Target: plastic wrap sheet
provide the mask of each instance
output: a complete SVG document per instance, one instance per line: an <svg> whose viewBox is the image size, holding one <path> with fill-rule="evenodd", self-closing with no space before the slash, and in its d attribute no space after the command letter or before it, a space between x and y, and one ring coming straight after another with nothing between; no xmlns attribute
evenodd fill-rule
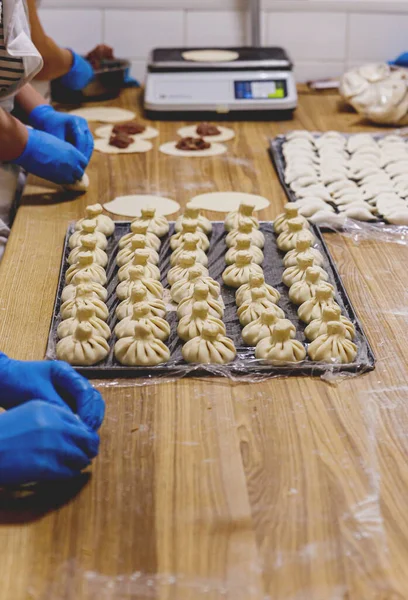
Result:
<svg viewBox="0 0 408 600"><path fill-rule="evenodd" d="M228 335L234 342L237 349L237 357L234 362L226 365L199 365L186 363L181 355L182 342L177 335L177 324L176 305L171 302L167 281L167 273L170 267L170 237L174 231L174 223L162 244L159 265L167 297L167 319L171 327L171 333L168 343L172 358L165 364L150 368L124 367L114 358L115 335L110 338L111 352L107 359L92 367L77 367L78 372L92 379L105 379L104 386L145 385L149 383L159 383L187 376L205 376L228 377L234 381L258 381L272 377L305 375L320 376L330 381L335 381L344 377L363 373L374 368L375 360L370 346L320 232L314 227L317 242L316 246L325 256L324 268L336 290L336 299L342 309L343 314L356 325L358 352L355 362L348 365L315 363L307 359L301 363L282 365L267 364L255 358L255 349L244 345L241 335L242 328L238 319L235 298L235 290L223 285L222 274L225 268L226 236L223 223L213 223L210 249L208 254L210 275L222 285L222 296L225 307L224 321ZM299 341L306 343L304 333L305 325L298 319L296 306L289 300L288 289L282 282L284 267L282 260L283 254L278 250L272 223L265 222L260 225L266 240L264 251L265 259L263 265L266 281L278 289L282 295L279 306L284 310L286 317L294 323ZM117 322L115 311L119 302L116 296L117 277L116 256L120 238L130 231L130 223L118 222L107 251L110 259L107 269L108 281L108 305L110 316L108 323L113 331ZM57 330L60 320L60 308L69 251L68 240L75 227L71 225L67 233L59 283L46 355L48 359L56 359Z"/></svg>

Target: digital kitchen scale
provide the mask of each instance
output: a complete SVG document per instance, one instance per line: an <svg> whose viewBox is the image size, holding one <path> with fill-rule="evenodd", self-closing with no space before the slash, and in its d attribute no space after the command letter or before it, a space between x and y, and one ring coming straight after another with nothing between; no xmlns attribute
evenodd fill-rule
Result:
<svg viewBox="0 0 408 600"><path fill-rule="evenodd" d="M189 48L157 49L153 50L149 60L144 102L147 117L155 120L172 119L182 120L215 119L284 119L290 118L297 105L297 91L290 58L282 48L274 47L241 47L237 48L210 49L206 48ZM191 52L199 52L208 51L216 56L226 50L226 57L234 57L224 61L198 61L189 59Z"/></svg>

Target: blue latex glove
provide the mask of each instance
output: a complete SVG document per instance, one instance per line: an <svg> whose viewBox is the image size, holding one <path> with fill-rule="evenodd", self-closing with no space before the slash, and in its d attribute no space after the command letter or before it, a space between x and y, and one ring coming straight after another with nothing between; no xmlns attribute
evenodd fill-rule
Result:
<svg viewBox="0 0 408 600"><path fill-rule="evenodd" d="M130 75L130 68L126 69L124 76L124 83L125 87L140 87L140 83Z"/></svg>
<svg viewBox="0 0 408 600"><path fill-rule="evenodd" d="M36 129L46 132L58 138L71 144L89 160L91 158L94 146L94 141L87 122L85 119L70 114L57 112L55 109L48 105L39 105L30 114L28 118L29 124Z"/></svg>
<svg viewBox="0 0 408 600"><path fill-rule="evenodd" d="M83 89L94 79L94 72L93 68L89 62L71 50L70 51L73 56L73 62L70 71L59 79L62 85L72 90L78 91Z"/></svg>
<svg viewBox="0 0 408 600"><path fill-rule="evenodd" d="M389 64L392 65L403 67L408 67L408 53L404 53L399 56L393 61L390 61Z"/></svg>
<svg viewBox="0 0 408 600"><path fill-rule="evenodd" d="M0 414L0 485L17 485L33 482L40 482L65 479L77 476L84 469L90 465L92 459L99 453L99 436L88 428L74 415L66 409L36 400Z"/></svg>
<svg viewBox="0 0 408 600"><path fill-rule="evenodd" d="M102 397L98 391L94 389L90 383L66 363L57 361L24 362L10 359L0 352L0 406L6 409L13 408L31 400L39 399L51 404L67 409L67 405L73 410L88 427L97 431L103 422L105 406Z"/></svg>
<svg viewBox="0 0 408 600"><path fill-rule="evenodd" d="M81 179L89 162L87 158L72 145L66 142L61 140L50 134L33 129L29 129L28 134L28 142L22 154L16 159L10 162L22 167L28 172L53 182L61 185L68 184L73 184Z"/></svg>

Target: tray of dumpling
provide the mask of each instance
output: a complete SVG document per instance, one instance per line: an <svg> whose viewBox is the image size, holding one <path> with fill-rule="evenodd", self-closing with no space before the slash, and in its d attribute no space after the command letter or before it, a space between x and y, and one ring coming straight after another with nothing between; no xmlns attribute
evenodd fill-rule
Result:
<svg viewBox="0 0 408 600"><path fill-rule="evenodd" d="M94 378L184 376L193 374L222 375L238 378L283 375L320 375L328 370L360 373L374 368L374 356L321 235L304 217L295 215L289 209L273 223L259 222L251 205L244 204L227 216L225 222L211 222L192 205L188 204L183 215L173 224L147 206L133 222L114 222L104 214L100 205L89 206L83 219L69 226L65 242L58 288L47 349L47 358L67 361L86 376Z"/></svg>

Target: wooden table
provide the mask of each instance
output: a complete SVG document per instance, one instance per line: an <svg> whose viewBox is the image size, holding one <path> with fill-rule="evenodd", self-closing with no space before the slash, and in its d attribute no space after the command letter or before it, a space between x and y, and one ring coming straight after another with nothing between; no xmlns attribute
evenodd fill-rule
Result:
<svg viewBox="0 0 408 600"><path fill-rule="evenodd" d="M16 500L0 496L0 600L186 600L227 598L233 600L402 600L408 597L408 382L408 286L408 247L369 241L356 245L348 237L332 234L325 237L379 361L375 372L334 385L312 378L274 380L256 384L235 384L225 380L184 380L142 387L114 385L103 389L108 411L101 433L101 451L88 480L45 488L39 496ZM262 194L271 200L271 208L260 213L261 219L273 219L286 201L267 154L267 138L293 128L350 131L370 130L357 115L341 107L337 95L302 95L294 122L235 124L236 137L225 157L178 160L158 153L158 141L150 154L117 157L94 154L89 170L91 190L76 201L32 186L22 202L0 273L0 343L2 350L19 359L40 359L44 356L67 223L82 216L86 205L132 192L160 194L174 198L183 206L195 194L220 190L234 190ZM178 123L158 123L161 142L175 139ZM136 91L129 91L112 104L133 108L138 102Z"/></svg>

